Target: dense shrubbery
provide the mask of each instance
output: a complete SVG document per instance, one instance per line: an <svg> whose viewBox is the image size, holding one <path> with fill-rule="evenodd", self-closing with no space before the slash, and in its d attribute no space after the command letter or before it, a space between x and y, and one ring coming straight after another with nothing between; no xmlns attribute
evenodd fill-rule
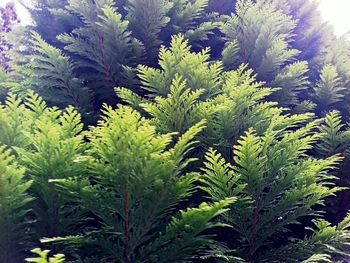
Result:
<svg viewBox="0 0 350 263"><path fill-rule="evenodd" d="M348 179L350 138L348 125L343 122L349 119L350 51L346 38L336 38L327 24L323 23L314 2L299 0L214 1L202 0L96 0L38 1L28 7L34 21L16 41L23 46L20 50L15 45L12 53L11 70L0 78L0 86L8 92L0 107L0 263L26 262L168 262L330 262L346 260L349 256L350 227Z"/></svg>

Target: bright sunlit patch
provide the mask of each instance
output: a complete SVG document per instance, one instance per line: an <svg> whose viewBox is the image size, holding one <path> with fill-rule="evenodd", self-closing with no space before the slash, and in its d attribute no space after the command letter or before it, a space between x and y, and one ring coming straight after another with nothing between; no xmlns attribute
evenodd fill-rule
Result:
<svg viewBox="0 0 350 263"><path fill-rule="evenodd" d="M324 19L329 22L334 26L335 32L338 35L342 35L350 31L350 17L349 13L350 9L350 0L319 0L320 4L320 10Z"/></svg>
<svg viewBox="0 0 350 263"><path fill-rule="evenodd" d="M16 9L19 17L21 21L21 24L25 25L30 24L31 20L30 16L27 10L20 4L19 4L17 0L0 0L0 6L5 6L7 3L11 2L16 4Z"/></svg>

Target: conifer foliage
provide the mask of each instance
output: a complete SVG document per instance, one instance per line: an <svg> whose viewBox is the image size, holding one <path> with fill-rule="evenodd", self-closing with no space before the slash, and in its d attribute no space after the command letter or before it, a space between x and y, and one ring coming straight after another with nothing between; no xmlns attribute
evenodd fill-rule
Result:
<svg viewBox="0 0 350 263"><path fill-rule="evenodd" d="M204 137L202 144L215 145L226 154L230 154L233 142L237 140L244 131L253 125L262 133L273 117L282 113L283 109L278 107L276 103L262 101L278 89L263 87L263 82L257 82L255 73L245 65L241 65L238 69L228 72L223 71L222 62L214 63L209 62L209 50L205 49L198 53L191 52L189 44L181 34L173 37L169 50L163 47L160 51L160 60L161 70L144 66L139 66L138 75L141 80L142 88L150 92L149 99L144 99L125 88L116 89L118 96L136 108L144 111L150 115L153 123L163 132L183 132L202 119L207 119L207 128L203 131Z"/></svg>
<svg viewBox="0 0 350 263"><path fill-rule="evenodd" d="M203 123L196 124L184 134L172 148L167 149L172 140L173 134L157 135L153 126L146 120L141 118L140 114L126 107L119 107L116 111L107 106L104 110L104 116L97 127L93 128L88 135L91 146L88 152L89 156L82 157L80 161L85 163L94 178L94 182L89 182L84 178L80 179L74 178L57 181L71 193L76 201L85 209L92 212L98 219L101 225L100 229L92 229L83 235L76 237L71 236L57 240L100 247L100 255L96 255L96 250L92 255L96 261L137 262L174 262L190 259L194 252L209 250L215 243L201 234L205 230L221 225L209 221L225 211L225 207L231 202L229 198L210 205L203 203L197 208L191 208L181 211L179 215L169 216L174 213L174 207L181 201L189 197L194 190L194 183L199 175L195 173L183 173L183 169L195 159L187 159L186 154L190 152L194 144L192 139L203 127Z"/></svg>
<svg viewBox="0 0 350 263"><path fill-rule="evenodd" d="M113 95L113 89L121 80L123 76L124 67L136 65L135 61L139 61L143 51L143 48L138 40L132 37L128 27L129 22L124 20L113 5L113 1L104 1L100 0L93 4L89 1L70 1L67 10L78 17L82 22L82 26L74 29L70 34L64 33L58 36L58 39L65 44L65 49L70 53L75 55L80 59L76 63L77 70L79 70L84 78L89 83L89 87L102 96L98 97L104 101L110 98L111 92ZM80 8L82 4L85 8Z"/></svg>
<svg viewBox="0 0 350 263"><path fill-rule="evenodd" d="M55 97L50 102L56 105L71 105L73 106L82 112L87 113L91 112L91 94L88 88L83 84L83 80L75 77L73 62L58 49L46 43L37 33L33 32L30 43L33 50L33 56L29 59L33 62L27 66L30 73L28 77L32 77L31 83L35 83L37 90L44 94L56 93ZM23 81L28 81L27 79Z"/></svg>
<svg viewBox="0 0 350 263"><path fill-rule="evenodd" d="M27 248L29 240L26 233L29 222L26 217L30 209L29 203L34 199L29 195L27 191L32 182L25 179L25 171L23 167L19 167L17 163L14 161L14 157L11 153L11 151L2 146L0 149L0 225L0 262L7 262L12 263L21 261L21 253Z"/></svg>
<svg viewBox="0 0 350 263"><path fill-rule="evenodd" d="M84 1L70 1L59 3L55 1L34 2L34 6L28 6L29 10L35 15L37 26L36 30L47 32L47 23L42 19L44 15L51 18L52 31L42 35L43 39L49 43L40 42L39 48L48 47L53 44L62 51L56 50L56 54L42 54L45 58L35 57L40 61L44 60L47 64L54 64L61 63L57 59L61 58L69 61L69 65L65 65L65 76L78 80L70 90L81 89L80 98L73 105L78 103L81 108L81 112L85 112L87 105L84 92L90 90L90 97L94 97L95 106L100 107L104 101L111 103L116 100L113 87L126 85L131 88L135 84L134 75L134 69L140 63L146 61L150 65L154 65L161 44L169 42L172 34L183 32L196 43L207 38L217 26L213 18L206 15L207 0L185 1L138 1L125 1L125 3L119 4L112 0ZM30 75L39 76L39 80L43 79L48 88L57 88L56 77L57 69L45 67L46 75L37 75L30 71ZM41 90L36 90L48 100L56 99ZM66 105L72 104L72 100L68 101L61 100L60 102ZM46 76L53 77L52 86ZM29 85L37 85L34 79ZM53 37L51 32L57 32ZM68 26L62 28L62 24ZM64 49L66 54L61 53Z"/></svg>
<svg viewBox="0 0 350 263"><path fill-rule="evenodd" d="M321 72L320 79L315 88L314 87L315 96L315 100L320 112L324 112L328 110L337 103L343 101L344 93L345 88L341 86L343 85L335 67L330 65L326 65Z"/></svg>
<svg viewBox="0 0 350 263"><path fill-rule="evenodd" d="M186 157L196 144L193 138L204 128L204 122L200 122L192 127L179 138L173 147L169 148L175 134L171 133L160 135L152 125L137 112L128 107L122 106L115 110L106 105L102 120L86 134L81 133L82 126L79 114L70 106L65 112L47 106L36 94L30 93L24 102L11 95L2 110L18 122L5 122L1 126L5 131L2 144L7 143L17 154L21 166L14 165L8 151L3 150L3 173L2 193L5 203L1 206L4 220L2 226L7 226L2 232L5 239L0 242L10 246L3 255L11 262L21 255L20 245L27 239L35 242L44 237L46 242L55 241L73 244L73 252L70 256L88 260L130 262L149 259L153 262L165 262L190 259L208 253L219 244L204 234L205 230L225 226L212 220L227 210L226 206L233 202L228 198L212 204L203 203L197 208L187 208L177 213L176 206L190 197L194 191L198 174L193 172L186 173L184 169L196 159ZM22 220L30 212L33 219L30 225L31 233L24 230L26 226ZM96 222L94 227L83 225L92 220ZM35 250L44 259L47 252ZM27 181L23 175L24 171L22 167L26 167ZM89 143L83 143L83 136L87 137ZM24 207L31 200L30 210ZM86 252L89 247L95 247L90 253ZM76 255L80 249L85 252Z"/></svg>
<svg viewBox="0 0 350 263"><path fill-rule="evenodd" d="M112 89L117 86L126 86L133 90L137 89L138 81L135 75L135 67L139 64L157 67L157 54L161 44L169 45L172 35L182 33L195 49L210 46L214 59L222 54L223 66L227 69L233 69L244 63L256 71L258 80L267 82L268 86L276 87L281 89L272 97L283 106L289 107L296 112L313 110L318 103L325 103L305 95L313 93L312 89L319 86L325 72L319 69L328 66L335 66L342 79L338 84L343 87L349 84L346 62L349 57L346 41L334 40L324 30L328 30L332 34L331 29L322 21L315 5L310 1L268 0L246 1L228 1L229 8L225 8L225 4L219 9L213 1L202 0L160 1L123 1L119 2L111 0L85 1L36 1L28 8L33 15L36 25L34 29L42 33L41 37L50 44L62 50L64 56L68 58L73 66L74 79L79 79L80 86L93 98L95 109L100 108L103 102L112 103L116 99ZM56 98L45 93L39 92L47 101ZM332 46L336 47L337 53L323 51ZM316 113L322 113L324 104L316 107ZM86 102L85 106L81 108L81 112L85 112ZM225 9L232 10L230 15ZM35 85L34 79L29 86ZM52 87L57 88L53 80ZM69 100L64 105L72 104ZM50 87L50 81L45 84ZM51 21L46 22L45 17Z"/></svg>
<svg viewBox="0 0 350 263"><path fill-rule="evenodd" d="M59 263L64 262L64 255L62 254L57 254L52 257L49 257L48 255L50 251L49 250L45 250L43 251L40 249L34 249L30 252L37 254L38 257L34 258L28 258L27 257L26 262L31 262L50 263Z"/></svg>
<svg viewBox="0 0 350 263"><path fill-rule="evenodd" d="M349 257L350 232L349 199L350 141L349 130L350 44L346 37L336 37L328 24L323 22L315 1L292 0L65 0L34 0L27 7L33 18L33 24L9 35L0 33L0 39L16 39L5 69L0 74L0 86L6 97L0 104L0 263L31 262L53 263L70 262L74 263L109 262L127 263L170 262L345 262Z"/></svg>
<svg viewBox="0 0 350 263"><path fill-rule="evenodd" d="M314 221L315 227L310 236L300 237L295 233L291 233L289 226L298 222L305 216L319 216L319 211L314 209L315 205L324 203L325 198L334 194L341 189L326 181L334 177L327 173L342 159L338 156L332 156L326 159L316 159L305 156L305 152L312 148L312 144L319 135L311 133L319 121L311 122L292 132L288 132L289 128L297 125L298 121L291 121L286 118L279 118L274 121L263 136L258 136L254 130L248 130L234 148L234 165L231 165L224 160L219 153L212 149L207 153L203 176L201 180L204 185L202 189L207 192L212 200L218 200L230 196L237 196L240 201L234 204L229 212L223 216L235 230L230 238L235 252L249 262L282 262L287 258L291 258L291 262L300 262L318 254L331 253L340 253L347 242L347 238L342 231L349 227L348 217L336 227L332 227L329 222L319 219ZM282 127L276 132L272 132L274 125ZM303 116L306 121L307 116Z"/></svg>

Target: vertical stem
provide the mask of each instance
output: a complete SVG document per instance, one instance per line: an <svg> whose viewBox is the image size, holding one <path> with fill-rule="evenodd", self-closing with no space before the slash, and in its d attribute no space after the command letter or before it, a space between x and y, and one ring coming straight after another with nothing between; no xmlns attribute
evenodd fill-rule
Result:
<svg viewBox="0 0 350 263"><path fill-rule="evenodd" d="M129 234L129 194L128 183L127 181L125 185L124 196L124 217L125 223L124 228L125 244L124 255L125 259L125 263L130 263L130 259L129 242L130 237Z"/></svg>
<svg viewBox="0 0 350 263"><path fill-rule="evenodd" d="M256 240L257 232L257 224L260 208L260 197L258 197L255 201L255 207L253 212L252 229L251 234L248 240L249 248L249 260L251 261L255 252L254 245Z"/></svg>
<svg viewBox="0 0 350 263"><path fill-rule="evenodd" d="M108 66L105 49L104 46L104 37L102 33L98 33L99 39L99 44L101 52L102 58L102 63L104 68L106 79L106 81L112 83L110 84L115 85L115 82Z"/></svg>

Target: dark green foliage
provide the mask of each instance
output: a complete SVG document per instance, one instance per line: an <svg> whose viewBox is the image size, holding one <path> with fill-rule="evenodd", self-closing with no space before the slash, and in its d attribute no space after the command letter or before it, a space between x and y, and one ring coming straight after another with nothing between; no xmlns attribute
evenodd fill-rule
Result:
<svg viewBox="0 0 350 263"><path fill-rule="evenodd" d="M126 8L128 12L127 18L130 23L130 25L133 29L133 35L137 38L141 40L144 45L146 53L146 57L151 60L154 60L157 54L157 51L162 41L159 39L159 35L162 29L169 23L170 19L167 14L174 4L166 0L129 0Z"/></svg>
<svg viewBox="0 0 350 263"><path fill-rule="evenodd" d="M55 95L50 102L55 105L71 105L73 106L82 112L87 113L91 112L91 93L88 88L83 85L83 80L75 77L73 64L68 57L63 54L60 50L55 48L44 42L38 34L33 33L32 38L30 43L34 54L31 58L31 64L27 67L32 70L31 75L34 78L30 81L35 84L38 91L47 97L54 92Z"/></svg>
<svg viewBox="0 0 350 263"><path fill-rule="evenodd" d="M281 91L276 93L274 98L282 105L290 108L297 112L304 112L315 108L310 102L315 100L308 98L309 86L316 86L318 79L317 75L320 68L324 67L325 62L333 65L337 64L336 59L331 62L330 55L334 51L328 52L331 45L337 45L343 41L332 39L332 31L327 24L322 22L320 15L317 9L317 3L309 1L269 0L260 0L256 1L237 1L236 10L220 27L226 38L226 43L222 53L224 65L228 69L237 67L240 63L247 63L257 72L259 80L265 81L271 86L281 88ZM345 52L342 48L338 54L344 57ZM321 111L323 106L316 107L317 114Z"/></svg>
<svg viewBox="0 0 350 263"><path fill-rule="evenodd" d="M222 27L221 29L225 36L230 41L237 41L239 46L238 59L239 63L246 63L258 73L260 78L266 80L270 81L274 79L275 75L286 63L291 61L298 53L298 50L288 48L288 43L292 40L291 35L295 27L295 23L291 18L275 8L273 4L259 3L254 4L250 1L238 1L235 14L232 14ZM238 66L233 64L233 68Z"/></svg>
<svg viewBox="0 0 350 263"><path fill-rule="evenodd" d="M345 124L342 124L342 120L340 115L338 111L333 111L328 113L325 117L325 121L319 128L320 133L322 134L322 138L321 142L317 146L317 154L323 156L329 156L334 154L338 154L340 153L344 155L349 147L350 145L350 132L348 129L344 129Z"/></svg>
<svg viewBox="0 0 350 263"><path fill-rule="evenodd" d="M221 27L227 41L222 53L224 64L227 69L235 68L242 63L247 63L257 74L259 80L267 81L271 86L281 88L281 91L276 93L276 99L281 105L293 108L299 103L299 94L308 87L309 82L307 77L308 67L306 62L294 62L300 52L290 46L293 41L293 32L296 26L296 21L290 16L283 12L283 9L279 9L273 1L257 1L257 4L250 1L238 1L236 8L236 12L231 15Z"/></svg>
<svg viewBox="0 0 350 263"><path fill-rule="evenodd" d="M32 0L30 6L25 0L20 2L26 7L35 23L35 31L44 37L45 41L52 45L60 45L56 38L60 34L64 32L70 32L73 28L79 24L79 21L72 17L66 12L62 12L59 16L55 14L65 6L69 2L66 0Z"/></svg>
<svg viewBox="0 0 350 263"><path fill-rule="evenodd" d="M335 67L328 65L326 65L321 72L320 79L317 83L314 89L315 94L314 99L317 105L319 112L324 112L328 110L337 103L341 102L343 100L345 88L341 86L343 85Z"/></svg>
<svg viewBox="0 0 350 263"><path fill-rule="evenodd" d="M307 60L313 70L318 70L314 67L317 65L317 57L323 54L325 48L328 48L334 36L332 28L327 22L323 21L321 14L318 8L319 3L316 1L292 0L263 0L260 2L272 2L285 13L293 18L296 22L296 26L294 30L293 41L291 44L292 47L300 51L298 56L298 60Z"/></svg>
<svg viewBox="0 0 350 263"><path fill-rule="evenodd" d="M65 44L65 49L76 56L75 67L82 72L81 75L89 87L95 92L98 99L104 101L111 101L111 95L113 95L113 88L118 85L123 84L123 72L127 66L136 66L135 62L140 60L144 49L136 38L131 37L131 33L128 29L128 21L124 21L113 5L113 1L106 1L102 0L98 1L94 4L87 0L85 1L69 1L68 11L77 16L82 20L82 26L75 29L69 34L65 33L58 36L58 39Z"/></svg>
<svg viewBox="0 0 350 263"><path fill-rule="evenodd" d="M295 112L304 112L315 108L307 94L312 93L309 87L316 86L318 71L326 64L339 64L341 59L333 60L326 50L332 45L338 45L341 41L335 41L324 32L329 27L322 22L316 4L309 1L269 0L245 1L229 1L223 4L205 0L164 0L126 1L117 2L112 0L82 1L71 0L66 2L48 1L34 3L33 7L28 7L35 16L36 28L45 40L59 48L65 49L68 53L63 55L69 57L73 66L74 79L79 79L84 90L90 90L90 97L94 97L94 108L99 109L104 101L111 103L116 101L112 89L116 86L125 86L135 91L139 83L135 76L135 68L137 64L145 64L149 66L157 67L157 56L160 45L169 43L173 34L183 33L195 49L211 46L211 51L215 58L221 53L223 65L227 70L237 68L241 63L248 64L257 74L257 79L266 82L270 86L282 89L272 98ZM345 52L343 47L338 53L345 59ZM50 17L50 24L44 23L43 17ZM28 81L22 89L27 89L33 83ZM50 95L42 93L47 100L53 100ZM56 32L57 39L53 39L52 32ZM80 108L81 113L90 109ZM47 32L47 28L52 28L50 35ZM318 114L321 106L316 109ZM55 83L51 84L55 89Z"/></svg>
<svg viewBox="0 0 350 263"><path fill-rule="evenodd" d="M308 66L306 62L297 62L290 64L284 68L281 72L277 74L275 78L271 84L274 87L280 87L280 91L276 92L273 97L273 99L278 101L282 105L288 107L300 107L303 102L300 102L298 95L307 90L310 83L306 75L308 71ZM303 110L312 110L313 106ZM302 112L302 109L298 110Z"/></svg>
<svg viewBox="0 0 350 263"><path fill-rule="evenodd" d="M69 1L66 5L58 6L54 3L38 3L39 7L51 12L50 16L57 17L59 21L55 22L62 24L75 21L71 30L65 30L56 35L57 40L53 41L49 36L48 41L55 43L55 47L48 44L37 35L31 37L32 45L29 54L24 54L27 62L12 77L16 82L20 77L24 81L19 85L2 85L17 92L18 88L25 93L29 89L35 88L49 102L62 107L69 105L77 107L87 121L93 119L91 115L97 111L103 101L116 99L112 88L119 84L124 84L129 81L130 67L135 66L142 56L143 48L140 42L130 36L130 32L127 30L128 22L123 20L111 1L98 1L94 3L90 1ZM37 63L31 66L28 62L33 60ZM53 92L60 96L52 96ZM49 35L43 35L44 40ZM65 53L62 47L69 51ZM60 45L56 44L60 38Z"/></svg>
<svg viewBox="0 0 350 263"><path fill-rule="evenodd" d="M86 121L89 121L94 110L91 104L92 98L92 92L84 83L82 79L76 77L74 72L75 68L71 59L67 56L59 49L46 43L37 33L32 32L27 40L30 44L30 54L25 55L25 62L16 67L16 71L9 73L10 77L5 78L2 84L3 87L8 88L22 97L26 95L29 89L35 90L47 98L49 98L47 102L52 105L63 107L70 104L84 114ZM52 97L50 94L56 94Z"/></svg>
<svg viewBox="0 0 350 263"><path fill-rule="evenodd" d="M228 197L236 196L239 201L234 204L229 213L224 214L224 219L233 226L234 231L229 239L232 246L238 255L251 262L300 262L316 254L328 254L341 253L343 246L347 245L347 238L343 233L349 226L348 217L336 227L332 227L329 222L319 219L314 222L316 228L313 233L303 239L296 233L290 231L290 226L301 222L306 215L315 218L320 218L320 211L314 210L315 204L323 204L326 197L333 195L341 189L326 181L334 177L327 172L342 160L337 156L333 156L326 159L318 159L307 157L305 153L312 148L312 144L320 137L311 131L318 125L320 121L313 121L291 132L287 131L292 127L296 127L300 125L301 120L307 121L309 116L305 116L296 121L288 118L276 118L263 136L258 136L254 130L249 130L238 142L234 149L234 165L229 165L215 150L210 150L207 155L202 181L204 185L202 189L207 192L213 201ZM275 125L280 127L277 132Z"/></svg>
<svg viewBox="0 0 350 263"><path fill-rule="evenodd" d="M38 66L41 71L45 62L45 72L34 72L30 69L18 70L17 75L11 76L17 81L19 77L24 80L19 90L26 90L35 86L41 86L40 94L48 101L54 101L55 105L70 105L78 106L80 112L91 115L91 109L99 110L103 102L113 103L116 99L112 88L122 85L132 89L139 83L135 79L134 68L140 63L146 61L148 65L155 65L158 50L161 44L169 42L172 34L183 32L197 46L201 46L201 41L208 41L213 32L218 26L218 20L215 15L206 14L207 0L151 1L126 1L116 4L114 0L82 1L71 0L62 2L52 1L36 2L28 8L34 16L33 18L37 24L35 28L42 34L42 38L55 47L51 46L37 36L34 37L34 48L31 52L36 52L36 61L41 62ZM70 78L72 83L65 82L63 98L49 95L54 92L61 93L63 87L57 87L57 73ZM32 77L44 74L45 88ZM46 67L46 64L62 64L61 68ZM17 92L18 86L13 88L13 83L4 86ZM94 98L94 107L86 108L90 102L89 98ZM45 23L43 18L50 18L50 23ZM53 28L52 32L47 33L47 28ZM44 93L49 89L51 93ZM73 103L70 97L74 97ZM50 54L46 52L50 49Z"/></svg>

